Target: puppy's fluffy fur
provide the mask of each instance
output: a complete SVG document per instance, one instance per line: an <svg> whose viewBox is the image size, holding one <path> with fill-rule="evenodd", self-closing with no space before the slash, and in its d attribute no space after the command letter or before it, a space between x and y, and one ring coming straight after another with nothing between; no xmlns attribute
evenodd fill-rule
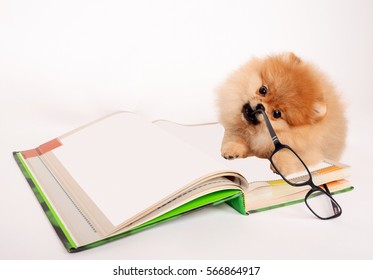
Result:
<svg viewBox="0 0 373 280"><path fill-rule="evenodd" d="M313 165L324 159L339 160L345 144L346 128L346 119L344 113L344 106L334 87L324 74L310 64L303 61L292 53L269 56L262 59L254 58L234 72L218 89L218 103L220 123L224 126L225 132L221 149L222 156L228 159L243 158L250 156L256 156L262 158L268 158L275 149L262 116L258 116L259 124L254 124L243 117L242 111L245 104L249 104L251 108L255 110L257 104L262 104L280 141L294 149L307 165ZM298 171L290 159L283 156L275 163L283 174L288 174ZM263 86L267 87L267 92L264 96L259 90ZM277 109L282 113L280 117L274 113Z"/></svg>

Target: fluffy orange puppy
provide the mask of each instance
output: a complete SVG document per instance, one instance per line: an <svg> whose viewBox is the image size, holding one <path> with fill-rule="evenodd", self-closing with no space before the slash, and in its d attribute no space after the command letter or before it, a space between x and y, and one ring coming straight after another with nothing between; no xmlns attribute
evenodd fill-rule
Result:
<svg viewBox="0 0 373 280"><path fill-rule="evenodd" d="M243 115L243 107L247 104L252 109L263 107L270 120L279 139L283 144L287 144L295 150L308 166L313 165L324 159L339 160L345 145L346 132L347 126L344 106L339 95L332 84L325 75L312 65L302 60L292 53L284 53L284 54L269 56L262 59L254 58L234 72L218 89L218 97L219 119L225 130L221 151L223 157L227 159L244 158L250 156L256 156L262 158L268 158L275 149L262 116L247 120ZM280 168L280 172L286 175L298 171L296 165L285 156L278 159L275 164Z"/></svg>

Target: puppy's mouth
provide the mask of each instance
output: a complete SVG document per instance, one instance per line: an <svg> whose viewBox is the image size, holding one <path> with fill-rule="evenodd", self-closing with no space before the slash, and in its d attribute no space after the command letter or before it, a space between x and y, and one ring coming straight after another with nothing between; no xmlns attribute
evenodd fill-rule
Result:
<svg viewBox="0 0 373 280"><path fill-rule="evenodd" d="M261 122L257 119L256 115L255 110L253 110L249 103L247 103L243 106L242 111L242 113L247 122L254 125L257 125ZM260 103L256 105L256 110L260 109L265 110L264 106Z"/></svg>

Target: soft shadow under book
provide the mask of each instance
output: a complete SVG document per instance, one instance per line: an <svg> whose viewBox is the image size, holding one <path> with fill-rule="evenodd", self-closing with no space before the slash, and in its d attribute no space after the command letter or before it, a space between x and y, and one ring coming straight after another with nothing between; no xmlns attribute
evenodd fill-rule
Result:
<svg viewBox="0 0 373 280"><path fill-rule="evenodd" d="M251 180L258 171L251 167L244 174L227 165L220 159L219 150L214 151L219 160L199 147L158 124L152 122L140 115L124 112L117 112L76 129L41 145L37 148L13 153L14 157L55 230L68 251L75 252L97 246L123 237L200 208L225 202L239 212L244 215L302 202L309 187L294 187L287 185L278 175L275 179L268 177L261 180ZM326 160L312 170L314 182L319 185L326 183L333 194L345 192L353 189L346 178L349 174L349 166ZM204 140L219 143L221 138L214 136L209 139L204 136ZM193 138L198 140L199 135L194 135ZM246 164L242 159L241 164Z"/></svg>

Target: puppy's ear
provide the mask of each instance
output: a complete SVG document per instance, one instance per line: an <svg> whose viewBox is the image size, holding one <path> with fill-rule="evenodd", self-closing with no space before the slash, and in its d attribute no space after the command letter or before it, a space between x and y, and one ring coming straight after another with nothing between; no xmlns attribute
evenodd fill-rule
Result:
<svg viewBox="0 0 373 280"><path fill-rule="evenodd" d="M323 119L323 118L326 114L327 110L327 108L326 104L322 101L318 101L313 105L313 109L312 114L313 112L312 119L313 123L315 123Z"/></svg>
<svg viewBox="0 0 373 280"><path fill-rule="evenodd" d="M298 64L301 63L301 59L292 52L289 52L285 54L286 59L290 62L294 64Z"/></svg>

